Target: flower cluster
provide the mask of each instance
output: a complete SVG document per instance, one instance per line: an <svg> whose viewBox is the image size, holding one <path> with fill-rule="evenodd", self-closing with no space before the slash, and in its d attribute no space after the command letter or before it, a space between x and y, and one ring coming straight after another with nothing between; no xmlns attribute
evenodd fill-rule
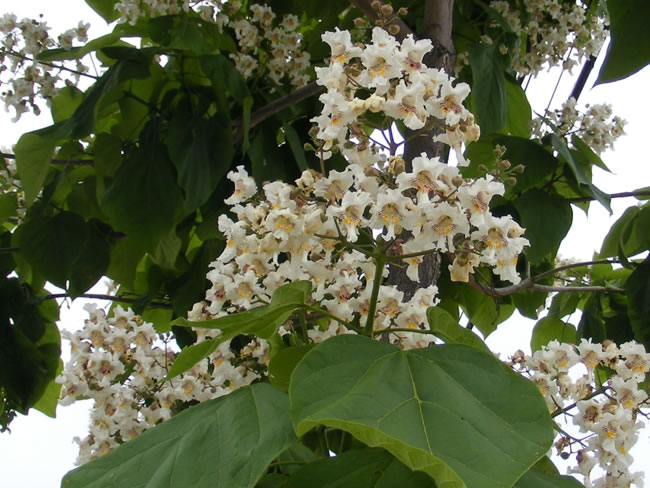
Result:
<svg viewBox="0 0 650 488"><path fill-rule="evenodd" d="M293 86L302 87L310 80L306 72L310 65L310 55L301 48L302 36L296 30L298 26L298 18L294 15L288 14L279 19L269 6L257 4L242 5L240 1L206 0L120 0L116 5L116 10L121 13L120 21L134 24L142 16L153 17L191 11L198 12L203 20L217 24L221 30L231 29L238 43L237 53L230 54L238 70L246 78L263 74L279 84L286 80Z"/></svg>
<svg viewBox="0 0 650 488"><path fill-rule="evenodd" d="M462 104L470 91L469 85L462 83L452 86L453 80L443 71L427 67L423 62L423 56L433 48L429 39L414 41L412 35L407 36L401 44L379 26L372 30L372 42L362 47L353 45L349 31L326 32L321 38L332 48L329 66L316 69L318 84L326 87L328 91L319 97L324 106L322 114L311 120L318 125L317 138L323 142L322 148L328 150L337 143L343 144L355 138L364 143L367 138L360 127L359 120L366 112L376 113L381 112L395 120L401 120L408 129L417 130L435 125L444 127L444 131L434 139L453 147L461 165L467 164L461 151L462 143L479 139L479 128L474 122L474 117Z"/></svg>
<svg viewBox="0 0 650 488"><path fill-rule="evenodd" d="M562 2L558 0L524 0L521 5L514 6L507 0L493 0L488 5L501 15L513 33L526 40L516 44L512 53L513 68L521 75L536 74L545 67L561 65L563 69L569 70L584 58L597 55L607 37L607 20L587 12L588 5L580 2ZM520 52L520 45L527 45L525 54ZM482 40L489 43L494 42L486 35ZM500 45L501 52L507 52L507 47Z"/></svg>
<svg viewBox="0 0 650 488"><path fill-rule="evenodd" d="M563 431L554 445L562 457L567 458L574 452L577 466L571 470L584 476L586 487L617 487L642 486L642 473L630 473L628 468L633 460L629 452L637 440L639 431L644 424L637 420L640 409L649 407L648 396L640 387L650 369L650 356L642 345L632 342L625 343L618 347L609 340L597 345L583 339L578 346L553 341L530 357L519 351L513 358L513 363L525 370L544 396L553 415L572 415L573 422L586 437L578 440ZM592 470L597 464L605 472L601 478L595 479ZM585 373L579 376L578 369ZM580 447L574 449L576 442Z"/></svg>
<svg viewBox="0 0 650 488"><path fill-rule="evenodd" d="M180 376L163 383L169 367L173 362L177 352L170 347L167 337L158 335L151 324L144 322L130 310L125 311L119 306L114 307L112 318L106 318L104 311L93 305L86 305L89 316L82 330L73 333L63 332L63 336L71 343L71 358L57 380L62 386L60 404L67 405L82 397L94 399L88 436L77 440L80 448L77 464L82 464L109 452L122 443L137 436L143 431L169 418L175 413L195 403L225 395L235 389L249 384L261 376L256 372L258 360L264 366L268 346L264 343L254 340L238 351L231 350L229 344L223 344L208 358ZM207 338L199 333L199 341Z"/></svg>
<svg viewBox="0 0 650 488"><path fill-rule="evenodd" d="M533 120L531 129L533 134L541 138L547 132L543 129L544 123L551 122L552 129L564 134L574 134L579 137L598 154L613 147L615 140L625 133L624 129L626 121L617 116L613 116L611 104L586 105L584 112L576 109L576 99L572 97L563 104L560 110L546 112L546 122L539 118Z"/></svg>
<svg viewBox="0 0 650 488"><path fill-rule="evenodd" d="M48 104L57 92L57 88L62 82L61 67L39 63L34 60L39 53L57 46L70 50L75 39L81 42L87 41L87 30L90 25L80 22L77 28L66 31L55 40L49 35L47 23L25 18L19 21L14 14L4 14L0 19L0 34L2 38L0 50L0 85L3 89L1 96L7 111L12 107L16 114L14 122L18 120L23 113L30 111L38 115L41 110L37 103L38 98L46 100ZM81 73L88 70L80 61L75 61L73 71ZM69 79L65 79L65 83L76 83L80 79L78 74Z"/></svg>

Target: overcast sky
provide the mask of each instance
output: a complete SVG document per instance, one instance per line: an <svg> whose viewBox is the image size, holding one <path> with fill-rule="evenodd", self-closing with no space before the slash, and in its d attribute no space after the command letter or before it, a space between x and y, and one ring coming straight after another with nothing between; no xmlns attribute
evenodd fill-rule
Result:
<svg viewBox="0 0 650 488"><path fill-rule="evenodd" d="M0 434L0 451L2 488L58 488L62 475L72 468L77 452L76 445L72 443L72 436L84 437L87 431L87 402L80 402L72 406L58 408L57 419L53 420L33 410L28 417L19 416L11 425L12 434ZM647 89L650 85L650 70L647 68L626 80L589 90L597 73L595 69L579 103L612 103L615 114L627 119L626 134L616 143L614 152L607 152L601 157L614 173L610 174L594 169L594 183L606 193L628 191L650 185L650 168L647 146L647 121L650 105ZM17 2L2 0L0 4L0 15L9 10L19 17L36 18L41 13L56 34L76 25L80 19L91 23L90 39L105 33L105 23L81 0L52 1L36 0ZM599 204L592 204L588 220L581 210L574 208L574 226L560 249L563 257L589 260L600 247L604 235L624 209L636 203L634 199L618 199L611 202L615 213L611 218ZM488 344L505 357L518 348L527 350L533 321L514 317L489 337ZM9 149L21 133L50 124L45 115L38 119L25 114L18 124L11 124L12 114L4 113L0 107L0 146ZM553 72L531 82L527 92L535 111L541 112L546 107L559 73ZM61 326L73 330L83 326L82 302L78 299L70 309L67 305L61 308ZM645 447L638 446L633 452L636 470L649 470L647 461L650 457L650 430L646 429L639 444L644 443ZM554 99L553 107L557 108L567 97L573 86L573 78L565 74ZM578 319L572 319L571 323L577 324ZM66 357L68 347L64 344Z"/></svg>

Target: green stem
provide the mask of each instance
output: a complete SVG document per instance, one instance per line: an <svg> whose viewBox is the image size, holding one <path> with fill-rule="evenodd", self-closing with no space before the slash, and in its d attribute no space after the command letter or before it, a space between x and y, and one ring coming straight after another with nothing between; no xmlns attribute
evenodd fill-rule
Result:
<svg viewBox="0 0 650 488"><path fill-rule="evenodd" d="M373 333L374 317L376 310L379 292L383 276L383 272L386 262L387 257L383 254L376 256L375 275L373 281L373 287L371 293L370 301L367 320L364 329L364 335L371 338L373 337Z"/></svg>
<svg viewBox="0 0 650 488"><path fill-rule="evenodd" d="M402 328L389 328L381 330L374 331L373 335L379 335L384 333L401 332L410 332L415 333L426 334L437 335L433 331L429 330L418 329Z"/></svg>
<svg viewBox="0 0 650 488"><path fill-rule="evenodd" d="M353 330L357 332L362 332L359 328L349 322L342 319L332 314L325 310L325 309L309 305L303 305L304 309L317 313L332 319L348 328L348 329Z"/></svg>

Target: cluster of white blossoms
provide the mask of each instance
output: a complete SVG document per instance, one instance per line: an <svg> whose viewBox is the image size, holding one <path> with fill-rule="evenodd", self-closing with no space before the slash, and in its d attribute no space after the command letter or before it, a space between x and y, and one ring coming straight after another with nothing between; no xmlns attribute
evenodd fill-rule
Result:
<svg viewBox="0 0 650 488"><path fill-rule="evenodd" d="M488 5L501 15L513 33L520 37L521 42L516 43L512 53L513 68L521 75L536 74L545 68L558 65L569 71L586 57L597 55L606 39L608 23L607 19L588 13L589 2L563 2L559 0L523 0L523 2L514 2L507 0L493 0ZM459 55L457 70L469 62L466 52ZM495 42L488 35L483 35L480 41L491 44ZM504 55L508 49L503 43L498 47ZM526 53L521 53L521 46L526 46Z"/></svg>
<svg viewBox="0 0 650 488"><path fill-rule="evenodd" d="M228 343L223 344L204 361L172 380L163 381L178 352L154 330L152 324L144 322L129 309L125 311L119 305L115 307L111 318L106 318L104 311L94 305L86 305L89 316L82 330L72 333L63 331L62 335L71 344L71 358L56 381L62 385L60 403L65 406L79 399L90 399L94 401L90 416L89 435L82 439L76 439L80 449L76 464L82 464L109 452L124 442L134 438L142 432L169 418L175 413L193 404L222 396L259 378L258 370L265 365L268 346L254 340L235 353ZM205 340L204 336L198 331L198 341Z"/></svg>
<svg viewBox="0 0 650 488"><path fill-rule="evenodd" d="M650 369L650 355L641 344L630 342L618 346L609 340L597 345L583 339L578 346L553 341L530 357L519 351L513 358L513 362L528 373L546 399L549 409L555 416L568 415L583 435L579 440L565 432L561 432L555 446L562 457L567 458L574 453L577 466L570 470L584 477L586 487L616 487L643 486L642 473L630 473L629 467L633 460L629 452L636 442L640 431L644 424L637 419L642 408L649 409L648 394L640 387ZM598 465L602 470L602 477L591 471ZM584 374L578 374L581 368Z"/></svg>
<svg viewBox="0 0 650 488"><path fill-rule="evenodd" d="M240 73L246 78L257 76L267 76L279 85L285 80L295 87L302 87L310 80L306 72L310 65L310 55L301 49L302 35L296 31L299 24L298 19L295 15L289 14L277 19L270 6L257 4L243 4L239 1L207 0L120 0L115 6L121 16L119 21L134 24L140 17L152 17L175 14L192 10L198 13L204 21L218 24L221 31L225 29L232 30L238 44L237 52L230 55Z"/></svg>
<svg viewBox="0 0 650 488"><path fill-rule="evenodd" d="M36 56L43 51L57 47L70 49L74 41L86 42L89 25L79 21L78 26L63 33L56 40L49 35L49 28L45 22L24 18L19 21L15 15L7 13L0 17L0 33L2 37L0 48L0 85L2 89L0 95L8 112L11 107L15 110L14 122L20 119L23 113L31 111L38 116L41 110L36 100L40 98L49 103L63 83L74 84L79 80L79 74L88 70L79 60L72 62L71 69L78 73L65 79L61 77L63 62L57 62L58 66L43 64L35 61Z"/></svg>
<svg viewBox="0 0 650 488"><path fill-rule="evenodd" d="M321 115L311 120L319 125L317 138L323 142L321 148L327 151L335 144L344 144L354 139L364 142L367 138L360 127L359 121L366 112L382 112L389 118L402 121L409 129L416 130L435 126L444 126L444 131L434 139L454 148L460 165L467 164L462 153L462 146L465 142L478 140L480 133L473 116L462 104L471 89L465 82L452 85L453 80L444 71L427 67L422 61L425 54L433 48L429 39L414 41L412 35L407 36L401 44L381 27L375 27L372 32L372 43L360 46L353 45L349 31L326 32L321 38L332 48L329 66L316 69L318 84L326 87L328 91L320 96L320 101L325 105Z"/></svg>
<svg viewBox="0 0 650 488"><path fill-rule="evenodd" d="M576 108L576 99L572 97L563 104L560 110L546 112L546 118L554 127L548 128L548 123L541 118L534 119L531 124L531 130L533 135L541 138L548 132L555 130L565 135L575 135L579 137L592 149L599 154L606 150L613 148L613 144L620 136L625 134L624 129L626 121L617 116L613 116L612 105L606 104L586 105L584 111Z"/></svg>

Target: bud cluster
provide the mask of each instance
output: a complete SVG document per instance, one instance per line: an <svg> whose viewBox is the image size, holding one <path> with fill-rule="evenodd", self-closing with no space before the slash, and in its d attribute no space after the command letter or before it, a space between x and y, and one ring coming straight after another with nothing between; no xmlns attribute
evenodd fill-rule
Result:
<svg viewBox="0 0 650 488"><path fill-rule="evenodd" d="M578 346L552 341L531 356L526 356L520 351L512 358L512 363L527 373L542 393L553 416L566 415L572 416L573 422L585 436L579 440L565 432L561 432L555 446L561 456L566 460L574 454L577 465L570 471L583 475L586 487L617 487L642 486L642 473L629 473L629 467L633 460L629 452L636 442L640 431L644 424L637 420L642 408L649 409L648 395L641 387L650 369L650 355L641 344L630 342L618 346L609 340L599 345L583 339ZM596 480L592 470L597 464L605 474Z"/></svg>

